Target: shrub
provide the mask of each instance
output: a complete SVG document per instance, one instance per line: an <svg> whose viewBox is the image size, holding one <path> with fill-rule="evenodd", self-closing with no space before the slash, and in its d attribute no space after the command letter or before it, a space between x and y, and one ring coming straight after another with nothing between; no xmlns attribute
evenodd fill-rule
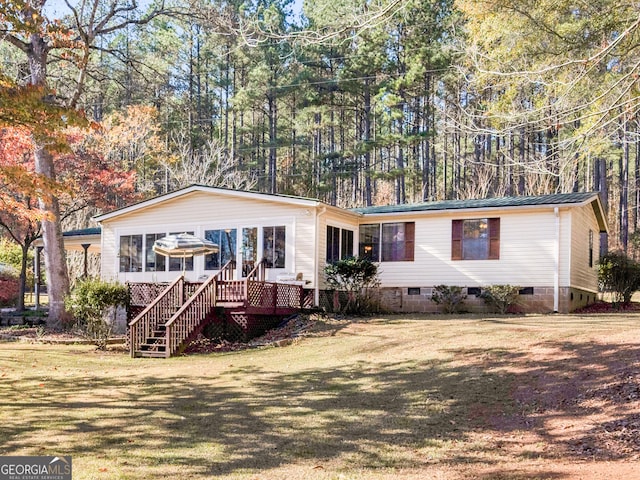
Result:
<svg viewBox="0 0 640 480"><path fill-rule="evenodd" d="M76 330L84 336L91 339L99 349L105 349L109 338L113 332L118 306L126 307L129 302L129 293L126 286L116 283L105 282L93 279L89 279L78 283L71 293L65 298L65 308L72 313L76 321L75 326Z"/></svg>
<svg viewBox="0 0 640 480"><path fill-rule="evenodd" d="M609 252L600 259L598 266L598 270L599 284L602 291L608 292L612 293L613 301L613 305L625 304L629 303L634 292L640 288L640 264L620 252Z"/></svg>
<svg viewBox="0 0 640 480"><path fill-rule="evenodd" d="M441 306L444 313L456 313L460 312L464 304L464 300L468 297L463 291L463 287L455 286L439 285L434 287L431 299L437 304Z"/></svg>
<svg viewBox="0 0 640 480"><path fill-rule="evenodd" d="M340 313L351 314L372 313L380 310L380 304L375 290L379 284L378 273L378 265L365 258L352 257L335 262L325 267L325 274L328 285L339 292L334 292L333 310Z"/></svg>
<svg viewBox="0 0 640 480"><path fill-rule="evenodd" d="M484 301L488 305L498 313L505 314L511 306L516 304L519 296L520 287L509 285L494 285L483 288L480 296Z"/></svg>
<svg viewBox="0 0 640 480"><path fill-rule="evenodd" d="M16 276L18 276L21 270L22 260L22 249L20 245L5 238L6 239L0 239L0 265L3 265L7 266L16 272ZM32 288L34 283L34 278L33 265L34 255L32 250L29 250L27 257L27 267L25 283L26 288Z"/></svg>
<svg viewBox="0 0 640 480"><path fill-rule="evenodd" d="M3 237L0 241L0 264L4 264L13 267L16 271L20 271L22 256L22 249L18 244ZM32 260L33 255L30 251L29 260Z"/></svg>
<svg viewBox="0 0 640 480"><path fill-rule="evenodd" d="M4 268L0 270L0 306L14 306L17 302L19 294L19 279L16 273L15 273L10 269Z"/></svg>

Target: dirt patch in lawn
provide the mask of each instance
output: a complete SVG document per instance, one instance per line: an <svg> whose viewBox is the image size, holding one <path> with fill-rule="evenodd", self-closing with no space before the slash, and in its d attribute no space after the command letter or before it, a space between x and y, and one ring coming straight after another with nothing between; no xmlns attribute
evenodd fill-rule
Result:
<svg viewBox="0 0 640 480"><path fill-rule="evenodd" d="M487 372L502 372L511 384L510 397L504 403L483 405L470 412L483 427L477 434L499 452L521 462L510 469L467 470L475 478L507 479L532 478L609 479L640 479L640 353L637 338L629 338L629 343L620 341L620 334L614 331L609 334L596 334L590 343L577 339L556 340L530 343L525 340L518 347L484 353L466 350L458 355L458 360L467 365L477 365Z"/></svg>
<svg viewBox="0 0 640 480"><path fill-rule="evenodd" d="M498 432L507 431L513 428L526 428L543 444L540 453L550 457L608 461L640 458L640 367L637 347L614 348L606 344L579 346L568 343L563 348L539 346L531 349L525 363L515 362L509 366L509 370L519 370L518 377L525 374L530 380L515 383L511 392L519 410L510 415L500 414L487 416L487 420Z"/></svg>

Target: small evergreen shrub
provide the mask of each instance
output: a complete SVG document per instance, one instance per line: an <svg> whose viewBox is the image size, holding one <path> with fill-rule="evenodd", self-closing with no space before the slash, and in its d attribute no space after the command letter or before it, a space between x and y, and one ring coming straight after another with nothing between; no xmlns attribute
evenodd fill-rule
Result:
<svg viewBox="0 0 640 480"><path fill-rule="evenodd" d="M432 301L442 307L443 313L449 314L452 313L459 313L462 309L467 296L464 292L464 288L456 286L438 285L433 288Z"/></svg>
<svg viewBox="0 0 640 480"><path fill-rule="evenodd" d="M379 284L378 273L378 265L366 258L350 257L325 266L325 277L330 288L335 290L332 303L332 310L337 313L350 314L357 314L374 313L380 311L380 304L377 289Z"/></svg>
<svg viewBox="0 0 640 480"><path fill-rule="evenodd" d="M640 289L640 264L621 252L609 252L600 259L598 266L598 276L600 289L605 292L611 292L614 306L629 303L634 292Z"/></svg>
<svg viewBox="0 0 640 480"><path fill-rule="evenodd" d="M480 296L489 307L499 314L506 314L511 306L515 305L517 303L519 295L520 287L509 285L494 285L483 288Z"/></svg>
<svg viewBox="0 0 640 480"><path fill-rule="evenodd" d="M125 285L92 279L80 281L65 300L65 308L75 317L75 329L82 335L92 340L99 349L106 349L107 343L113 331L118 306L126 307L129 302L129 292Z"/></svg>

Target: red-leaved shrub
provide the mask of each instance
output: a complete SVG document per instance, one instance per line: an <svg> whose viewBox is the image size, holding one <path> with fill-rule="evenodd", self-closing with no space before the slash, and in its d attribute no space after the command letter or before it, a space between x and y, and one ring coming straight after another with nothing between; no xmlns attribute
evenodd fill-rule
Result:
<svg viewBox="0 0 640 480"><path fill-rule="evenodd" d="M0 272L0 306L14 306L17 301L19 293L19 281L17 277L8 273L4 272Z"/></svg>

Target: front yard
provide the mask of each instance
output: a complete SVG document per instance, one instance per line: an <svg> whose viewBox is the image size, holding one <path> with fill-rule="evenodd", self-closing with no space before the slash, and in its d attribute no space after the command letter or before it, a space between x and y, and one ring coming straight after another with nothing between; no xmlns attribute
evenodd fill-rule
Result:
<svg viewBox="0 0 640 480"><path fill-rule="evenodd" d="M100 354L91 346L0 342L0 378L2 382L0 455L72 455L74 479L222 478L239 479L413 479L636 478L640 469L640 313L605 315L570 315L507 317L394 316L356 321L319 320L312 333L287 346L172 358L168 360L132 359L120 350Z"/></svg>

